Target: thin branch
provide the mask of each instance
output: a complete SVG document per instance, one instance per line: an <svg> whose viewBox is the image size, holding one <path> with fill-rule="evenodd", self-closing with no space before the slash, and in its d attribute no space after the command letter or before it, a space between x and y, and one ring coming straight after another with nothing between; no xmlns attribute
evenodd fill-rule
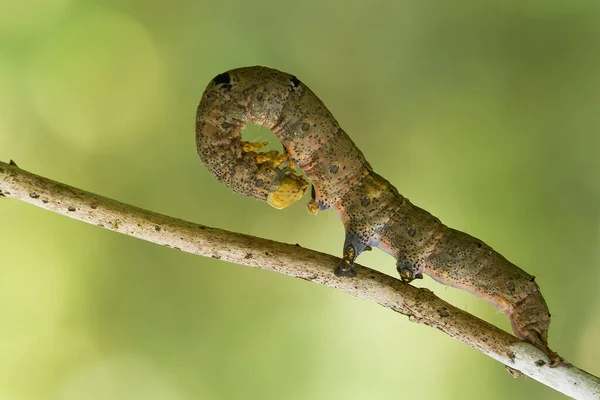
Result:
<svg viewBox="0 0 600 400"><path fill-rule="evenodd" d="M573 366L561 366L550 369L548 358L541 350L466 312L457 308L435 296L431 291L404 284L400 280L357 264L358 277L354 278L338 278L332 272L339 259L330 255L296 246L208 227L148 211L41 177L18 168L14 163L8 164L0 162L0 197L12 198L23 201L56 213L117 232L193 254L272 271L299 278L339 290L363 299L373 301L409 317L410 321L434 327L502 363L552 388L576 399L600 399L600 379Z"/></svg>

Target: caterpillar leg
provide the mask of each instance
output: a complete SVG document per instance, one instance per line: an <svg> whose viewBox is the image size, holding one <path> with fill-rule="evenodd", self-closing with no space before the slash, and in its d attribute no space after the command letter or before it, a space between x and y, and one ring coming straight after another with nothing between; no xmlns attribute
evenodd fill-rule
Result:
<svg viewBox="0 0 600 400"><path fill-rule="evenodd" d="M550 360L550 367L555 367L561 365L569 365L555 352L549 348L547 340L548 338L548 331L551 317L545 302L539 291L535 291L527 296L516 305L509 317L513 331L517 337L536 346L547 354ZM531 285L537 285L531 280Z"/></svg>
<svg viewBox="0 0 600 400"><path fill-rule="evenodd" d="M311 198L309 202L307 204L307 208L308 212L312 214L316 214L320 211L323 211L328 209L329 207L322 205L324 204L319 204L316 199L316 192L313 184L311 188Z"/></svg>
<svg viewBox="0 0 600 400"><path fill-rule="evenodd" d="M396 268L400 276L401 280L405 283L409 283L416 279L423 279L423 274L418 272L419 266L416 264L407 260L399 260L396 265Z"/></svg>
<svg viewBox="0 0 600 400"><path fill-rule="evenodd" d="M334 272L336 276L343 276L352 277L356 276L356 271L354 268L354 262L360 254L370 248L367 244L366 238L352 230L348 230L346 235L343 252L343 257Z"/></svg>

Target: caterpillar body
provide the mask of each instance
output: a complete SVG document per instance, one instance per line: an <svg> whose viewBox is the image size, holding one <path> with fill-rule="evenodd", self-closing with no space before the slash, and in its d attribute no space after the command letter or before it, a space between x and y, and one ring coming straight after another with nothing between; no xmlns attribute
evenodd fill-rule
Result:
<svg viewBox="0 0 600 400"><path fill-rule="evenodd" d="M534 277L510 262L479 239L444 225L440 220L403 197L392 184L375 172L360 151L319 98L295 76L270 68L255 66L230 70L215 77L208 85L197 108L196 123L196 140L199 157L213 175L236 193L266 201L275 208L284 208L300 199L312 183L312 196L307 208L313 213L332 208L339 214L346 232L341 262L333 273L339 276L355 276L354 261L364 251L376 246L394 257L401 279L407 283L426 274L442 284L465 290L493 305L508 316L516 336L536 346L548 354L553 366L561 363L561 358L549 348L547 343L550 313ZM241 134L248 121L265 126L271 130L283 144L284 152L257 152L267 143L251 143L242 141ZM295 172L294 164L303 170L310 183Z"/></svg>

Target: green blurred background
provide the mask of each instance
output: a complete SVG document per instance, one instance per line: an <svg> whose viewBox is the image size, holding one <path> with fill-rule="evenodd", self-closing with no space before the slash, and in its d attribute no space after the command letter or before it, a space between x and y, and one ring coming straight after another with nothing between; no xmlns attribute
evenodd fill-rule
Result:
<svg viewBox="0 0 600 400"><path fill-rule="evenodd" d="M596 0L554 1L447 0L365 1L174 0L168 3L133 0L3 0L0 16L0 160L13 159L27 170L148 209L208 225L269 238L340 255L344 230L333 211L310 217L301 204L280 212L263 203L235 195L212 178L196 156L194 136L195 108L210 78L233 67L261 64L296 74L322 98L377 171L396 185L399 191L449 224L481 238L537 278L553 315L549 344L569 361L596 374L600 373L600 161L600 3ZM178 252L77 222L16 201L0 202L0 400L59 399L398 399L558 399L564 396L528 378L512 379L498 363L433 329L422 326L379 306L296 279ZM508 330L506 317L471 296L426 280L419 282L447 300ZM394 275L394 260L378 250L361 256L360 262ZM269 131L250 126L250 137L275 140Z"/></svg>

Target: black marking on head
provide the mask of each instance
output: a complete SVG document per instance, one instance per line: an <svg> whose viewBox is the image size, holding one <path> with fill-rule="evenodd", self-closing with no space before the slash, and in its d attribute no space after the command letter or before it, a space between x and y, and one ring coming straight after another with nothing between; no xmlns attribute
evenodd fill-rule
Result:
<svg viewBox="0 0 600 400"><path fill-rule="evenodd" d="M264 180L260 178L256 179L254 183L256 187L260 187L259 188L263 186L264 184Z"/></svg>
<svg viewBox="0 0 600 400"><path fill-rule="evenodd" d="M332 174L336 174L339 170L339 166L337 165L332 165L330 168L330 173Z"/></svg>
<svg viewBox="0 0 600 400"><path fill-rule="evenodd" d="M223 84L230 84L231 80L231 77L229 73L227 71L216 76L213 80L214 84L218 85Z"/></svg>
<svg viewBox="0 0 600 400"><path fill-rule="evenodd" d="M296 88L300 86L301 82L296 76L292 75L291 75L290 79L293 87Z"/></svg>

